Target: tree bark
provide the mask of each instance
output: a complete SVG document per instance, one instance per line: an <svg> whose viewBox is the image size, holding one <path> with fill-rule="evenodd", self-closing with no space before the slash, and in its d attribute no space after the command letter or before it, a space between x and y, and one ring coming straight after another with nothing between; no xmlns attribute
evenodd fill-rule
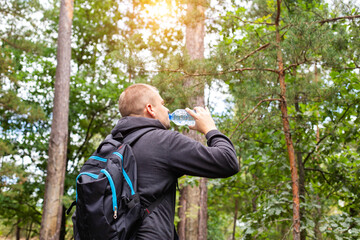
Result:
<svg viewBox="0 0 360 240"><path fill-rule="evenodd" d="M32 230L33 222L31 222L29 228L27 229L26 236L26 240L29 240L31 235Z"/></svg>
<svg viewBox="0 0 360 240"><path fill-rule="evenodd" d="M40 239L59 239L63 207L62 202L62 198L64 190L64 182L66 167L68 131L69 100L70 78L71 43L71 32L74 0L61 0L60 9L57 56L57 63L55 85L53 115L49 145L49 154L45 187L44 206L40 232Z"/></svg>
<svg viewBox="0 0 360 240"><path fill-rule="evenodd" d="M305 202L305 171L304 167L303 160L302 152L298 149L296 152L296 156L298 165L299 181L299 191L300 201ZM299 94L296 94L295 99L295 109L298 114L299 112L297 119L299 124L302 120L302 117L300 113L300 108L299 103L301 99L300 98ZM305 228L300 233L300 239L302 240L306 240L307 233ZM305 211L304 207L300 207L300 222L302 222L305 220L303 214ZM296 69L294 69L294 74L296 77Z"/></svg>
<svg viewBox="0 0 360 240"><path fill-rule="evenodd" d="M19 218L16 224L16 240L20 240L21 234L21 229L20 225L21 221Z"/></svg>
<svg viewBox="0 0 360 240"><path fill-rule="evenodd" d="M185 201L186 205L181 204L179 211L180 220L179 227L179 235L180 239L193 240L199 239L203 240L207 239L207 192L206 179L200 179L199 186L187 186L180 192L186 195L184 196L180 196L180 201ZM190 1L187 5L186 39L186 50L191 60L202 59L204 58L204 39L205 33L204 29L205 27L204 23L205 15L205 2L199 1ZM196 84L194 78L190 77L185 80L184 87L195 92L189 100L190 107L200 106L204 106L204 88L203 84ZM195 132L191 131L186 135L198 141L204 142L204 138ZM185 211L185 218L181 218L180 214L183 216Z"/></svg>
<svg viewBox="0 0 360 240"><path fill-rule="evenodd" d="M322 234L320 230L320 221L323 214L322 213L322 204L319 196L317 193L316 198L317 203L320 207L321 208L316 208L316 210L314 214L315 215L314 220L315 224L314 231L315 235L315 239L320 240L322 240Z"/></svg>
<svg viewBox="0 0 360 240"><path fill-rule="evenodd" d="M199 213L199 235L198 239L201 240L207 240L207 179L205 178L201 178L200 181L200 199L199 206L200 204Z"/></svg>
<svg viewBox="0 0 360 240"><path fill-rule="evenodd" d="M184 239L189 240L197 240L199 235L198 233L199 223L199 198L200 190L198 186L191 187L192 186L186 186L187 190L186 189L187 193L186 198L187 198L186 213L185 235Z"/></svg>
<svg viewBox="0 0 360 240"><path fill-rule="evenodd" d="M299 195L302 202L305 202L305 172L303 162L302 153L298 151L296 153L298 165L299 175ZM306 240L307 236L306 228L300 231L300 239L302 240ZM305 211L304 207L300 207L300 222L302 222L305 220L303 215Z"/></svg>
<svg viewBox="0 0 360 240"><path fill-rule="evenodd" d="M60 231L60 235L59 240L65 240L66 234L66 217L65 213L66 211L66 207L63 205L62 217Z"/></svg>
<svg viewBox="0 0 360 240"><path fill-rule="evenodd" d="M177 227L178 234L180 239L185 239L186 234L185 236L186 230L185 232L186 226L185 228L186 222L186 204L187 206L186 199L186 192L187 188L181 186L180 189L179 196L180 194L179 204L178 215L180 219L180 221L178 224L178 229Z"/></svg>
<svg viewBox="0 0 360 240"><path fill-rule="evenodd" d="M237 197L235 200L235 209L233 223L233 227L232 240L235 240L236 228L236 224L238 216L239 200Z"/></svg>
<svg viewBox="0 0 360 240"><path fill-rule="evenodd" d="M278 70L279 74L280 94L281 101L280 102L280 106L282 115L282 119L283 127L288 153L290 165L292 183L293 203L293 240L300 240L300 209L299 186L299 180L297 167L295 159L295 155L293 143L291 133L288 114L287 106L286 93L285 74L282 55L281 46L281 37L279 23L280 23L281 5L281 0L277 0L277 14L275 22L276 30L277 56Z"/></svg>

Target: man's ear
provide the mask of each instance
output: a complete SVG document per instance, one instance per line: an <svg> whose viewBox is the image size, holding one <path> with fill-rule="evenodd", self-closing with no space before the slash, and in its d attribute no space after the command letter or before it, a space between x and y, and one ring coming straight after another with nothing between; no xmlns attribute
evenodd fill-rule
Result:
<svg viewBox="0 0 360 240"><path fill-rule="evenodd" d="M154 111L153 106L150 104L146 104L145 109L145 116L148 116L150 118L155 118L156 116L155 112Z"/></svg>

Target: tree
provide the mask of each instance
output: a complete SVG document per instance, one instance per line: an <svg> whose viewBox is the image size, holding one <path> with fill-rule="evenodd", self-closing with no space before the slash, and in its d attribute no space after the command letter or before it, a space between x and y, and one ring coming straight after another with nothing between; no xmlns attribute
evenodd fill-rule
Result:
<svg viewBox="0 0 360 240"><path fill-rule="evenodd" d="M1 18L7 21L5 26L0 31L1 35L0 56L0 86L0 122L3 133L0 142L0 156L5 156L16 152L16 139L11 139L10 132L15 129L20 129L23 122L30 123L44 118L44 114L36 103L24 100L19 95L21 84L25 82L24 79L29 73L27 69L22 66L21 62L26 61L28 57L35 56L41 53L42 44L38 41L34 41L30 36L36 37L36 29L23 26L20 22L26 21L30 24L35 24L35 20L29 16L39 10L39 5L36 0L24 2L12 1L0 1L0 9Z"/></svg>
<svg viewBox="0 0 360 240"><path fill-rule="evenodd" d="M71 39L71 30L73 14L73 0L62 0L60 7L59 30L58 39L57 62L54 100L53 115L49 145L49 157L47 167L47 175L45 185L44 208L40 234L40 239L58 239L60 236L61 218L63 209L62 202L62 198L64 190L64 183L66 167L66 163L68 139L68 126L69 104L70 82Z"/></svg>
<svg viewBox="0 0 360 240"><path fill-rule="evenodd" d="M301 239L311 238L322 239L328 238L356 239L360 232L359 211L359 135L359 43L359 6L351 4L304 1L281 1L278 31L275 24L279 9L276 1L255 0L245 5L241 2L235 2L230 6L218 4L228 10L226 14L219 8L221 18L214 13L207 28L220 38L213 46L210 59L192 59L184 44L185 27L195 26L183 15L186 11L182 2L168 14L178 19L169 27L169 19L155 14L143 15L154 2L144 1L121 5L111 0L79 1L74 2L75 15L72 26L72 65L75 70L70 79L69 133L67 153L67 171L64 186L63 206L68 207L75 197L75 179L82 164L112 128L118 116L116 102L122 89L135 82L147 82L158 87L170 110L191 106L189 99L206 84L222 80L231 95L227 111L216 117L218 128L231 138L241 162L241 173L227 179L208 180L208 239L292 239L293 226L293 189L281 107L281 96L285 95L287 116L299 178ZM0 232L16 237L36 237L39 233L49 137L52 114L56 50L56 35L58 24L59 9L57 0L47 10L35 1L1 1L0 13L5 24L1 30L0 61L0 135L1 168L0 193ZM278 53L282 56L285 93L280 90ZM66 238L72 238L72 222L66 215L66 234ZM181 179L180 184L198 185L197 178ZM200 89L182 87L189 81ZM188 12L192 20L198 16L196 11ZM39 12L44 15L41 20L35 19ZM172 127L177 130L187 132L186 128ZM276 36L276 32L280 33L280 44Z"/></svg>
<svg viewBox="0 0 360 240"><path fill-rule="evenodd" d="M250 114L257 112L257 119L265 126L259 128L258 136L243 131L258 131L257 121L251 121L244 127L240 128L249 115L239 119L234 131L240 130L240 139L244 140L255 139L251 144L240 143L240 147L246 152L241 154L244 160L252 153L251 159L259 161L255 164L245 161L253 172L253 178L268 184L267 191L279 191L279 183L287 183L288 179L280 178L281 174L275 177L276 170L272 168L272 173L265 170L262 174L256 169L263 164L276 164L285 169L281 159L285 156L280 148L277 157L272 152L276 150L275 144L280 144L287 147L291 166L293 202L293 216L292 223L294 239L303 239L308 234L314 233L306 228L300 232L300 223L301 214L307 215L301 222L305 226L311 226L310 218L306 211L316 208L313 204L313 199L305 195L305 189L307 181L313 184L306 173L310 170L305 164L310 165L308 160L312 152L302 159L302 155L312 149L309 137L315 138L315 134L308 134L314 130L300 106L309 105L316 105L317 99L325 100L336 90L324 83L320 86L314 80L314 72L307 70L315 63L323 62L322 68L351 69L347 64L355 65L353 55L347 53L348 47L353 45L346 34L342 24L331 26L326 24L342 19L352 19L357 18L356 13L352 16L329 18L327 5L307 1L285 2L277 1L276 4L263 1L256 1L248 11L242 7L237 8L235 12L229 12L225 19L229 20L224 25L224 40L219 46L218 56L222 56L220 67L224 71L212 73L224 79L229 85L236 98L236 111L247 111L241 109L249 109ZM270 194L276 201L268 198L264 199L256 198L270 210L260 215L261 210L257 204L254 213L249 215L256 219L256 211L259 217L269 216L268 221L273 222L277 217L282 215L282 209L286 209L288 195L284 193L284 199ZM270 236L262 232L258 221L253 221L256 230L248 226L245 232L245 236ZM279 122L271 119L280 108L283 132L286 141L279 141ZM345 62L339 62L336 57L349 56ZM231 35L227 35L229 26L234 19L235 24L234 28L230 27ZM333 36L341 32L342 39L349 39L343 41ZM301 184L298 185L297 168L299 168ZM266 191L258 182L259 193ZM278 208L277 204L284 204L284 208ZM322 143L321 136L315 145ZM308 129L297 135L300 129ZM299 204L301 198L303 213ZM254 107L248 106L251 101ZM295 148L298 153L295 159ZM269 188L273 180L274 186ZM246 221L252 221L250 216ZM356 25L356 21L350 22ZM258 148L253 146L262 146Z"/></svg>
<svg viewBox="0 0 360 240"><path fill-rule="evenodd" d="M178 226L179 237L182 239L207 239L207 180L204 178L200 178L198 186L185 185L180 191L180 204L179 212L180 222ZM185 55L189 55L190 60L195 62L204 58L205 17L206 1L194 2L189 1L187 5L186 38L186 50ZM204 88L205 84L201 80L188 77L184 83L184 88L192 89L193 95L189 99L189 106L204 106ZM203 140L195 131L184 134L198 141L203 142Z"/></svg>
<svg viewBox="0 0 360 240"><path fill-rule="evenodd" d="M23 140L28 136L27 131L40 122L44 121L46 117L41 105L28 96L25 86L30 82L31 70L30 66L34 60L42 56L46 47L40 37L41 31L37 30L38 20L33 16L43 10L37 1L0 1L1 28L0 33L0 134L0 205L1 211L0 216L3 234L13 234L18 239L24 236L30 238L38 233L38 226L41 220L41 213L35 205L42 199L38 194L37 180L39 180L39 173L28 168L30 159L26 157L28 149L36 146L23 144Z"/></svg>

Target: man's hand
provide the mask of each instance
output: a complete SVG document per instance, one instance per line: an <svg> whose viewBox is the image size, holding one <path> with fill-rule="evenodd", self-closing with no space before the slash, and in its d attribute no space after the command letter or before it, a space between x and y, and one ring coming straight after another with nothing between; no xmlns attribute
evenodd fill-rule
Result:
<svg viewBox="0 0 360 240"><path fill-rule="evenodd" d="M194 109L196 112L193 111L188 108L184 109L194 118L195 122L195 125L191 126L189 126L190 129L199 131L200 132L206 135L209 131L217 129L214 121L211 116L210 112L208 108L204 109L203 107L195 107Z"/></svg>

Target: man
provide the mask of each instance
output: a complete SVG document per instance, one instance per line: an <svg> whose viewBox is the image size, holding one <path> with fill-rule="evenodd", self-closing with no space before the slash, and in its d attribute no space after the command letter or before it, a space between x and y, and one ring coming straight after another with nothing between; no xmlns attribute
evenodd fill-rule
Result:
<svg viewBox="0 0 360 240"><path fill-rule="evenodd" d="M159 239L164 240L175 239L174 222L177 179L184 175L188 175L212 178L222 178L231 176L240 171L234 147L229 139L218 131L208 109L200 107L194 107L195 111L189 109L185 109L195 120L195 125L189 127L206 135L208 147L177 132L166 130L170 128L169 111L165 106L163 100L155 88L146 84L134 84L126 89L121 95L119 101L119 109L122 117L112 131L113 136L120 134L125 137L129 134L143 128L151 127L156 128L141 137L132 147L138 165L138 192L141 197L141 201L146 207L165 194L163 200L143 222L137 234L137 239Z"/></svg>

